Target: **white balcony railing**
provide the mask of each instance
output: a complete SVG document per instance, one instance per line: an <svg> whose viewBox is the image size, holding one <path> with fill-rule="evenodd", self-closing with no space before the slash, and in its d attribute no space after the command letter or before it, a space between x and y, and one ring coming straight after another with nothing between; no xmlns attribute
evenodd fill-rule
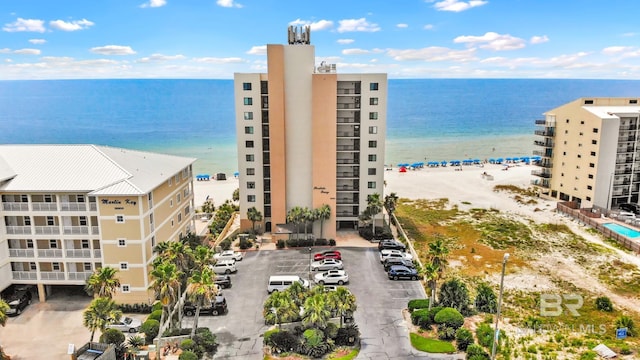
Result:
<svg viewBox="0 0 640 360"><path fill-rule="evenodd" d="M37 272L33 271L12 271L12 276L14 280L37 280Z"/></svg>
<svg viewBox="0 0 640 360"><path fill-rule="evenodd" d="M69 272L68 275L68 280L80 280L84 281L88 279L92 274L92 272Z"/></svg>
<svg viewBox="0 0 640 360"><path fill-rule="evenodd" d="M65 275L63 272L51 271L49 272L40 272L40 276L42 280L65 280Z"/></svg>
<svg viewBox="0 0 640 360"><path fill-rule="evenodd" d="M33 258L34 256L34 250L32 249L9 249L9 256L12 257L26 257Z"/></svg>
<svg viewBox="0 0 640 360"><path fill-rule="evenodd" d="M57 211L57 203L36 202L32 202L32 207L33 211Z"/></svg>
<svg viewBox="0 0 640 360"><path fill-rule="evenodd" d="M60 234L60 230L58 226L35 226L35 233L38 234Z"/></svg>
<svg viewBox="0 0 640 360"><path fill-rule="evenodd" d="M38 257L49 258L61 258L63 253L61 249L39 249L37 250L38 254Z"/></svg>
<svg viewBox="0 0 640 360"><path fill-rule="evenodd" d="M98 235L100 233L99 230L99 226L91 226L91 234L96 235Z"/></svg>
<svg viewBox="0 0 640 360"><path fill-rule="evenodd" d="M70 202L64 203L66 202L62 202L61 205L61 210L64 211L86 211L86 204L84 203Z"/></svg>
<svg viewBox="0 0 640 360"><path fill-rule="evenodd" d="M92 250L94 251L94 257L97 258L101 258L101 249L96 249Z"/></svg>
<svg viewBox="0 0 640 360"><path fill-rule="evenodd" d="M31 227L29 226L6 226L7 235L8 234L31 234Z"/></svg>
<svg viewBox="0 0 640 360"><path fill-rule="evenodd" d="M92 250L90 249L66 249L65 254L66 252L66 257L71 258L91 258L92 256Z"/></svg>
<svg viewBox="0 0 640 360"><path fill-rule="evenodd" d="M89 227L87 226L63 226L64 234L89 234Z"/></svg>
<svg viewBox="0 0 640 360"><path fill-rule="evenodd" d="M4 202L3 205L3 210L8 211L27 211L29 210L28 203L20 202Z"/></svg>
<svg viewBox="0 0 640 360"><path fill-rule="evenodd" d="M97 203L93 202L90 202L89 205L89 210L92 211L97 211Z"/></svg>

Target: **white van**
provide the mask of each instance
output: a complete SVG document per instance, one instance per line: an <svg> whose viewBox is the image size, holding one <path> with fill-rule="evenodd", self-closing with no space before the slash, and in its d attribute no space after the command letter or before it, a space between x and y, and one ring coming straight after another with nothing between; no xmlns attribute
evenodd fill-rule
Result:
<svg viewBox="0 0 640 360"><path fill-rule="evenodd" d="M269 294L275 291L284 291L295 282L300 283L303 287L308 288L309 286L309 281L301 278L296 275L278 275L272 276L269 279L267 290Z"/></svg>

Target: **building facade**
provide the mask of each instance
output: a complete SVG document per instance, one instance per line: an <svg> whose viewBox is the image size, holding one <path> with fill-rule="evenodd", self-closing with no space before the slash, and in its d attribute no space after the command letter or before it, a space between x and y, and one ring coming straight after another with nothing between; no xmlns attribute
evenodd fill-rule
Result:
<svg viewBox="0 0 640 360"><path fill-rule="evenodd" d="M84 285L87 279L96 269L108 266L117 269L121 285L113 299L120 303L148 303L153 301L154 295L149 289L151 282L149 275L154 257L153 248L159 242L176 240L195 229L193 196L192 165L195 159L108 147L89 145L0 145L0 195L2 203L0 210L0 290L12 284L36 284L40 300L44 301L52 285Z"/></svg>
<svg viewBox="0 0 640 360"><path fill-rule="evenodd" d="M534 142L539 148L533 153L543 159L538 163L539 169L534 170L532 184L536 185L543 193L561 201L575 201L583 207L598 207L604 209L616 208L620 203L638 203L640 191L640 133L639 126L640 106L637 98L581 98L546 112L544 119L535 121L538 128L534 133L538 136Z"/></svg>
<svg viewBox="0 0 640 360"><path fill-rule="evenodd" d="M234 83L239 172L240 205L241 227L251 228L247 215L248 208L255 207L263 214L262 230L274 233L278 224L286 224L288 211L295 207L314 209L327 205L331 208L331 218L324 222L323 237L334 238L338 228L353 228L357 226L359 216L366 208L369 195L376 193L383 199L384 183L384 158L386 127L387 74L338 74L335 65L322 62L317 67L314 46L310 44L310 33L308 27L301 32L290 26L288 45L267 45L267 73L235 73ZM321 224L314 223L314 234L319 237Z"/></svg>

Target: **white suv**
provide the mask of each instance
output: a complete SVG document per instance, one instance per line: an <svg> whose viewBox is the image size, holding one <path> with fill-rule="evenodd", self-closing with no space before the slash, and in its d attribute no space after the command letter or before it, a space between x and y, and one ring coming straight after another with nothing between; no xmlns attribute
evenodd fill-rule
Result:
<svg viewBox="0 0 640 360"><path fill-rule="evenodd" d="M220 260L216 262L216 264L210 266L213 271L217 274L228 274L237 272L237 269L235 264L235 260L231 259L226 259L228 260Z"/></svg>
<svg viewBox="0 0 640 360"><path fill-rule="evenodd" d="M383 263L386 259L393 258L404 259L409 260L413 260L413 256L411 254L402 252L403 251L397 250L385 249L380 251L380 262Z"/></svg>

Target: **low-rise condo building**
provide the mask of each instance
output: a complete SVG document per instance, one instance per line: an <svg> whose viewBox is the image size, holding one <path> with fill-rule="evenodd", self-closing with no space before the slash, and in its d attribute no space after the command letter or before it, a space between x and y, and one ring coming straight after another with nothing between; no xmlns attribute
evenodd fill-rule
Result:
<svg viewBox="0 0 640 360"><path fill-rule="evenodd" d="M277 232L276 227L287 222L287 213L294 207L316 209L328 204L331 210L331 217L323 222L322 237L335 238L337 228L356 228L359 215L366 209L369 195L376 193L383 199L384 183L383 179L387 102L387 74L345 74L337 72L336 65L320 61L318 66L314 46L310 44L310 32L308 27L301 31L290 26L287 45L267 44L267 73L235 73L234 78L236 121L238 152L241 226L246 229L253 225L246 215L249 208L254 207L265 217L260 224L266 232ZM320 233L320 222L316 222L314 232L317 237Z"/></svg>
<svg viewBox="0 0 640 360"><path fill-rule="evenodd" d="M545 119L535 121L537 126L535 144L540 149L533 152L542 158L538 163L539 168L531 173L536 178L531 182L538 187L542 193L563 201L575 201L582 207L595 207L603 209L612 209L623 203L638 203L640 191L640 111L639 98L581 98L546 112Z"/></svg>
<svg viewBox="0 0 640 360"><path fill-rule="evenodd" d="M193 214L194 210L193 197L192 164L195 159L111 147L88 145L0 145L0 291L12 284L37 284L39 298L43 302L53 285L84 285L87 279L96 269L108 266L119 270L117 274L121 284L113 299L120 303L151 303L155 294L148 289L151 283L149 274L154 256L153 248L159 242L177 240L194 229Z"/></svg>

